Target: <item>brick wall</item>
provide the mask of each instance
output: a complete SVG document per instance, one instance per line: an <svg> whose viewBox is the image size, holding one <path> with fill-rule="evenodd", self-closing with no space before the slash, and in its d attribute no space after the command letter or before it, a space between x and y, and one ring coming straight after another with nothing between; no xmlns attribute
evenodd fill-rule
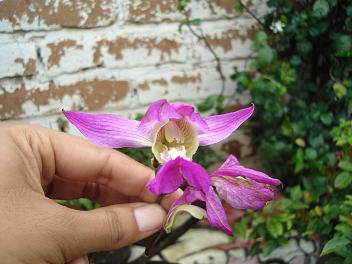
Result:
<svg viewBox="0 0 352 264"><path fill-rule="evenodd" d="M142 112L149 103L160 98L166 98L172 101L198 102L212 94L218 94L221 89L221 80L215 68L214 58L205 45L184 27L178 31L180 21L185 18L177 9L177 0L79 0L73 1L57 0L1 0L0 8L0 120L21 120L42 125L56 129L65 128L75 131L62 120L61 108L98 112L116 113L128 117L134 117L136 113ZM236 93L234 83L229 79L233 66L241 68L246 64L246 59L250 54L250 40L254 33L255 21L248 17L240 16L231 8L236 0L192 0L189 5L187 11L191 18L199 18L203 20L201 27L211 45L222 61L223 72L226 76L226 96ZM255 12L260 12L263 8L260 1L246 1ZM248 99L235 96L235 102L243 103Z"/></svg>

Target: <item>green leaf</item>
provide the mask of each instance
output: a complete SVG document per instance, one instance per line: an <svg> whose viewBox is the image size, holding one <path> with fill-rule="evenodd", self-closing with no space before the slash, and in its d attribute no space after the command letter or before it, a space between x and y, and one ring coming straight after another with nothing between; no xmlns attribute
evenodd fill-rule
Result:
<svg viewBox="0 0 352 264"><path fill-rule="evenodd" d="M263 251L264 256L268 256L272 251L278 247L278 243L275 242L277 241L270 240L266 243L265 244Z"/></svg>
<svg viewBox="0 0 352 264"><path fill-rule="evenodd" d="M301 58L299 56L295 55L293 55L290 60L290 62L293 66L297 66L301 64Z"/></svg>
<svg viewBox="0 0 352 264"><path fill-rule="evenodd" d="M234 236L234 237L238 236L238 235L243 238L246 239L247 233L247 225L245 223L239 222L234 226L233 232Z"/></svg>
<svg viewBox="0 0 352 264"><path fill-rule="evenodd" d="M249 86L251 83L252 82L250 76L247 74L241 73L240 72L236 78L236 81L244 87L249 87Z"/></svg>
<svg viewBox="0 0 352 264"><path fill-rule="evenodd" d="M297 173L303 170L304 166L304 154L303 149L299 148L301 149L298 149L295 155L295 165L294 172Z"/></svg>
<svg viewBox="0 0 352 264"><path fill-rule="evenodd" d="M84 198L80 198L79 200L80 204L82 204L86 210L90 210L94 209L94 205L92 201L88 199Z"/></svg>
<svg viewBox="0 0 352 264"><path fill-rule="evenodd" d="M341 83L340 82L336 82L333 86L334 93L335 93L338 98L341 98L345 96L347 92L347 90L345 86Z"/></svg>
<svg viewBox="0 0 352 264"><path fill-rule="evenodd" d="M298 138L295 140L295 144L301 147L305 147L306 146L306 142L301 138Z"/></svg>
<svg viewBox="0 0 352 264"><path fill-rule="evenodd" d="M317 153L315 149L311 148L307 148L305 152L305 157L309 160L315 160L317 157Z"/></svg>
<svg viewBox="0 0 352 264"><path fill-rule="evenodd" d="M260 31L256 33L255 38L253 44L254 50L258 51L262 48L266 46L267 46L267 34L265 32L261 31Z"/></svg>
<svg viewBox="0 0 352 264"><path fill-rule="evenodd" d="M274 50L272 49L268 46L266 46L258 51L256 58L256 65L259 67L263 67L266 65L271 63L274 57Z"/></svg>
<svg viewBox="0 0 352 264"><path fill-rule="evenodd" d="M274 220L268 223L270 224L267 224L267 227L270 234L275 238L276 238L282 235L284 230L283 224L280 222L274 219L272 219Z"/></svg>
<svg viewBox="0 0 352 264"><path fill-rule="evenodd" d="M339 232L348 238L352 240L352 228L351 226L344 223L341 223L335 226L335 230Z"/></svg>
<svg viewBox="0 0 352 264"><path fill-rule="evenodd" d="M249 255L252 256L259 254L260 254L261 250L260 243L258 242L256 242L251 248L249 252Z"/></svg>
<svg viewBox="0 0 352 264"><path fill-rule="evenodd" d="M352 162L348 160L343 160L339 162L338 166L343 170L347 171L352 172Z"/></svg>
<svg viewBox="0 0 352 264"><path fill-rule="evenodd" d="M303 192L300 186L295 186L291 188L290 191L291 198L294 200L301 200L299 199L303 198Z"/></svg>
<svg viewBox="0 0 352 264"><path fill-rule="evenodd" d="M217 95L210 95L212 96L208 96L202 103L198 105L198 111L201 112L205 112L211 110L214 106L215 102L216 104Z"/></svg>
<svg viewBox="0 0 352 264"><path fill-rule="evenodd" d="M193 20L189 20L189 24L195 26L200 25L202 21L201 19L191 19Z"/></svg>
<svg viewBox="0 0 352 264"><path fill-rule="evenodd" d="M297 45L297 49L302 55L306 55L308 53L312 50L312 44L307 40L300 40L302 41L298 41Z"/></svg>
<svg viewBox="0 0 352 264"><path fill-rule="evenodd" d="M178 10L180 11L184 11L186 7L189 2L189 0L179 0L178 3Z"/></svg>
<svg viewBox="0 0 352 264"><path fill-rule="evenodd" d="M344 264L351 264L352 262L352 255L350 255L346 257L343 263Z"/></svg>
<svg viewBox="0 0 352 264"><path fill-rule="evenodd" d="M320 121L321 119L322 123L326 125L330 125L332 122L333 121L333 117L332 113L325 113L320 116Z"/></svg>
<svg viewBox="0 0 352 264"><path fill-rule="evenodd" d="M352 37L348 35L340 34L334 34L333 37L335 51L335 55L339 57L351 57L352 55Z"/></svg>
<svg viewBox="0 0 352 264"><path fill-rule="evenodd" d="M225 97L223 95L219 95L218 97L217 95L216 102L216 107L215 105L216 110L218 113L222 113L224 109L224 107Z"/></svg>
<svg viewBox="0 0 352 264"><path fill-rule="evenodd" d="M334 256L334 257L329 258L323 263L326 264L338 264L342 263L343 259L343 258L338 256ZM346 263L349 264L351 263Z"/></svg>
<svg viewBox="0 0 352 264"><path fill-rule="evenodd" d="M352 5L350 5L346 7L346 14L351 17L352 17Z"/></svg>
<svg viewBox="0 0 352 264"><path fill-rule="evenodd" d="M324 247L321 253L321 257L322 256L332 253L340 247L343 247L349 244L350 242L346 237L342 236L335 236L335 237L327 242Z"/></svg>
<svg viewBox="0 0 352 264"><path fill-rule="evenodd" d="M237 10L238 12L243 13L244 9L244 8L241 2L236 2L233 6L233 8Z"/></svg>
<svg viewBox="0 0 352 264"><path fill-rule="evenodd" d="M339 189L343 189L347 187L351 184L352 180L352 174L349 173L345 171L340 173L339 173L334 182L334 186Z"/></svg>
<svg viewBox="0 0 352 264"><path fill-rule="evenodd" d="M329 12L330 6L329 8L329 3L325 0L316 0L313 6L314 17L315 16L319 18L325 17Z"/></svg>

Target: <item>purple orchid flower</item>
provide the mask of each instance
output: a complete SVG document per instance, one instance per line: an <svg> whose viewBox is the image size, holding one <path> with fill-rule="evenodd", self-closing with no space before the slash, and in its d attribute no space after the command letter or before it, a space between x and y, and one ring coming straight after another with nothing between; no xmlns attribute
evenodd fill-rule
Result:
<svg viewBox="0 0 352 264"><path fill-rule="evenodd" d="M282 185L280 180L272 178L264 173L241 166L236 158L231 154L221 167L210 174L203 168L197 164L179 157L164 164L159 171L156 176L147 186L149 190L157 195L171 193L176 190L186 181L188 185L183 194L173 205L168 215L180 205L189 204L196 201L201 201L205 203L208 220L211 226L222 229L228 234L232 234L232 229L227 220L227 218L219 197L221 197L233 207L240 209L248 209L257 210L265 206L267 202L274 199L274 186ZM219 195L214 191L214 187Z"/></svg>
<svg viewBox="0 0 352 264"><path fill-rule="evenodd" d="M216 143L226 138L251 116L254 110L254 105L234 112L202 118L194 109L191 105L183 103L178 103L170 104L165 100L160 100L151 104L141 121L131 120L125 119L116 115L108 114L92 114L69 111L63 111L68 120L73 124L91 141L99 145L113 148L130 147L136 148L141 147L151 146L155 158L161 163L180 157L190 160L196 151L199 145L204 146Z"/></svg>

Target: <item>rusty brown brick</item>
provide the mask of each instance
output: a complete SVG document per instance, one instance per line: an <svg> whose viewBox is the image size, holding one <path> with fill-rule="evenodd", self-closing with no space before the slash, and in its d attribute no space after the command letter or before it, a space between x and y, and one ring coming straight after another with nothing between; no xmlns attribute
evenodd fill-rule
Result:
<svg viewBox="0 0 352 264"><path fill-rule="evenodd" d="M168 20L173 19L169 17L172 17L178 19L183 19L183 14L177 9L179 0L171 0L167 1L163 0L138 0L134 1L128 1L129 13L129 20L133 22L145 23L152 22L159 22L163 20ZM204 12L209 13L212 18L217 17L225 16L230 16L236 13L236 11L233 7L235 3L240 0L209 0L204 2L203 9L204 7ZM186 9L187 14L192 17L192 13L197 10L191 10L191 4L189 4ZM252 1L249 0L245 1L247 7L252 7ZM198 0L193 0L194 3ZM196 11L199 13L199 10Z"/></svg>
<svg viewBox="0 0 352 264"><path fill-rule="evenodd" d="M144 0L142 1L129 1L129 20L133 21L144 22L148 22L155 21L158 14L163 13L173 13L177 12L177 10L178 0L163 1L157 0Z"/></svg>
<svg viewBox="0 0 352 264"><path fill-rule="evenodd" d="M194 75L190 75L185 74L181 75L176 75L172 77L171 81L178 84L184 84L200 82L201 81L201 77L200 74Z"/></svg>
<svg viewBox="0 0 352 264"><path fill-rule="evenodd" d="M15 63L18 63L22 65L23 69L24 69L23 74L25 76L33 75L36 71L36 60L32 58L28 59L28 61L24 62L26 61L22 58L16 58L15 61Z"/></svg>
<svg viewBox="0 0 352 264"><path fill-rule="evenodd" d="M110 23L114 20L113 0L89 0L61 1L33 0L29 1L23 0L4 0L0 2L0 20L8 21L12 26L14 30L23 30L31 24L35 22L35 28L31 27L31 29L40 29L52 26L75 27L94 27L103 21L102 25Z"/></svg>
<svg viewBox="0 0 352 264"><path fill-rule="evenodd" d="M131 39L124 37L119 37L113 40L104 40L98 41L95 47L94 56L94 62L97 63L100 61L101 55L101 47L106 46L110 54L114 55L116 59L120 59L124 58L122 53L124 49L134 49L143 48L147 49L150 54L154 50L158 50L161 54L160 60L164 61L166 55L170 56L172 52L178 53L179 48L179 44L176 40L168 39L164 39L158 40L155 38L137 38Z"/></svg>
<svg viewBox="0 0 352 264"><path fill-rule="evenodd" d="M226 31L222 32L220 36L214 36L206 35L206 39L209 44L213 47L221 47L225 53L233 49L232 45L232 41L236 39L238 39L242 41L242 43L246 41L246 40L250 40L253 39L257 30L253 27L252 27L244 33L240 33L239 30L235 29L230 29Z"/></svg>
<svg viewBox="0 0 352 264"><path fill-rule="evenodd" d="M51 53L48 59L48 68L50 68L55 65L57 65L60 63L61 57L65 55L65 49L70 48L80 48L84 47L82 45L78 45L76 41L74 40L66 40L56 43L51 43L47 44L47 47L51 49Z"/></svg>
<svg viewBox="0 0 352 264"><path fill-rule="evenodd" d="M22 83L21 87L13 92L8 92L3 89L3 94L0 94L0 119L4 119L21 117L25 114L22 105L30 100L37 107L50 105L50 100L62 100L64 96L69 96L78 95L82 98L83 104L74 106L77 109L83 108L89 110L96 110L100 109L110 102L117 102L125 98L129 90L129 85L128 81L120 80L88 80L86 81L80 81L71 85L57 85L52 82L48 83L48 90L35 89L27 90L24 83ZM55 112L62 110L60 109L52 109L48 111Z"/></svg>

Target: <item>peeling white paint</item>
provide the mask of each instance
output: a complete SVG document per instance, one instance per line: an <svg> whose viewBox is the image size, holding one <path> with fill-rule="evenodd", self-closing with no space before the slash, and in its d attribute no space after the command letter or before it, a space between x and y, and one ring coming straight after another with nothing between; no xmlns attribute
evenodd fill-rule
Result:
<svg viewBox="0 0 352 264"><path fill-rule="evenodd" d="M24 75L24 71L25 69L21 63L14 61L17 59L22 59L24 63L28 62L30 58L36 61L36 53L34 43L14 43L12 44L5 44L1 45L0 54L0 78L6 77L10 77L18 75Z"/></svg>
<svg viewBox="0 0 352 264"><path fill-rule="evenodd" d="M29 100L24 103L23 103L21 107L22 107L22 109L26 116L32 116L37 112L38 106L37 106L31 101Z"/></svg>

